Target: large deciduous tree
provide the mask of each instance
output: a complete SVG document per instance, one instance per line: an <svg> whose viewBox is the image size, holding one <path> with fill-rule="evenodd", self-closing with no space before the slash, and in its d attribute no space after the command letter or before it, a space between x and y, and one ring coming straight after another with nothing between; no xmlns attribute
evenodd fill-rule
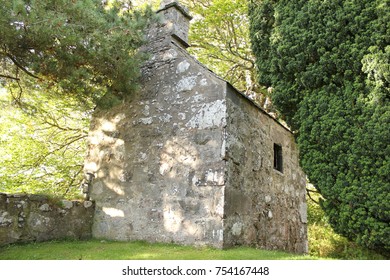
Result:
<svg viewBox="0 0 390 280"><path fill-rule="evenodd" d="M332 1L314 0L310 1L294 0L253 0L249 6L252 44L256 59L261 83L273 88L272 101L296 133L301 155L301 163L310 180L320 192L324 198L322 205L332 225L337 232L365 246L389 254L390 250L390 101L390 9L388 0L340 0Z"/></svg>
<svg viewBox="0 0 390 280"><path fill-rule="evenodd" d="M43 95L40 90L26 90L22 99L23 105L16 109L9 94L3 87L0 92L0 192L17 193L23 192L28 193L42 193L55 196L74 198L81 194L80 183L83 178L83 166L90 115L91 111L86 111L86 106L80 106L80 100L73 97L64 98L54 93L47 92Z"/></svg>

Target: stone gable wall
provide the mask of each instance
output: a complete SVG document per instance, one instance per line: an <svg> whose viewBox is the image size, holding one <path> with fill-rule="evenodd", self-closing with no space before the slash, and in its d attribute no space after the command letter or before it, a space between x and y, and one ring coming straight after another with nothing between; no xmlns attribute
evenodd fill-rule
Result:
<svg viewBox="0 0 390 280"><path fill-rule="evenodd" d="M190 56L181 45L167 36L171 31L172 27L168 21L150 30L148 50L150 58L143 67L140 91L123 104L107 111L97 111L94 116L90 132L89 151L86 161L86 171L96 175L89 194L96 203L96 210L93 228L93 237L123 240L145 240L153 242L172 242L184 244L207 244L222 248L223 235L222 224L225 163L223 159L223 128L226 124L225 82L206 69Z"/></svg>
<svg viewBox="0 0 390 280"><path fill-rule="evenodd" d="M22 195L0 193L0 245L22 242L44 241L66 239L86 239L91 237L91 229L94 211L94 204L90 201L64 201L53 202L45 196L21 194Z"/></svg>

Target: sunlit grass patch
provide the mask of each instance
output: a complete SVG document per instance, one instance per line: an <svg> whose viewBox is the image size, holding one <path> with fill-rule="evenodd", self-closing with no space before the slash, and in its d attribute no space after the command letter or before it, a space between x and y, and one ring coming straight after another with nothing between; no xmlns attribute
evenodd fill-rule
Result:
<svg viewBox="0 0 390 280"><path fill-rule="evenodd" d="M208 247L200 247L184 246L172 244L164 244L158 243L152 244L140 241L136 242L125 242L94 240L86 241L56 241L39 243L21 244L17 244L0 247L0 259L7 260L77 260L81 259L88 260L265 260L278 260L313 259L312 257L303 255L297 255L284 252L259 250L254 248L240 247L223 250L216 249Z"/></svg>

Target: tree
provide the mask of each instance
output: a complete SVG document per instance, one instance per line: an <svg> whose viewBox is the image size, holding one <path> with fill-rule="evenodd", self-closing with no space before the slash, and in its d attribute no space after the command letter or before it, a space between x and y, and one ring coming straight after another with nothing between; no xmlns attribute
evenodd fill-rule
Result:
<svg viewBox="0 0 390 280"><path fill-rule="evenodd" d="M140 65L147 56L138 50L144 42L143 31L153 18L150 8L143 11L133 9L131 2L90 0L81 1L61 0L36 1L31 0L0 0L0 105L2 111L0 127L1 136L0 159L0 191L16 191L43 192L58 195L73 196L78 193L78 187L82 178L82 169L86 137L92 108L97 104L102 107L110 106L133 93L136 88Z"/></svg>
<svg viewBox="0 0 390 280"><path fill-rule="evenodd" d="M389 254L390 250L390 151L390 107L389 103L390 61L390 13L388 1L384 0L314 1L286 0L252 0L250 6L250 34L259 72L259 82L273 88L272 100L274 104L295 132L301 155L301 165L314 185L324 198L321 204L336 232L367 247Z"/></svg>
<svg viewBox="0 0 390 280"><path fill-rule="evenodd" d="M139 67L145 56L138 50L143 43L143 31L151 14L150 10L144 13L137 12L131 9L131 5L118 1L112 1L88 0L84 1L54 0L46 1L20 0L6 1L2 0L0 8L0 61L1 65L0 72L1 81L6 82L12 81L19 85L22 79L29 78L49 90L54 86L62 89L61 94L72 94L79 97L92 97L96 99L107 93L119 97L133 92L139 73Z"/></svg>

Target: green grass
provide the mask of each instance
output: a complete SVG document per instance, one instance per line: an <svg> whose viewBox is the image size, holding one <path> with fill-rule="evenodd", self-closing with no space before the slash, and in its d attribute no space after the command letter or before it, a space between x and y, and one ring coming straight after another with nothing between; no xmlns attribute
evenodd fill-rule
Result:
<svg viewBox="0 0 390 280"><path fill-rule="evenodd" d="M89 240L87 241L57 241L38 243L20 244L16 244L0 247L0 259L5 260L77 260L81 259L88 260L299 260L318 259L314 257L291 254L283 252L261 250L245 247L241 247L224 250L220 250L207 247L198 248L189 246L182 246L171 244L151 244L144 242L126 242Z"/></svg>

